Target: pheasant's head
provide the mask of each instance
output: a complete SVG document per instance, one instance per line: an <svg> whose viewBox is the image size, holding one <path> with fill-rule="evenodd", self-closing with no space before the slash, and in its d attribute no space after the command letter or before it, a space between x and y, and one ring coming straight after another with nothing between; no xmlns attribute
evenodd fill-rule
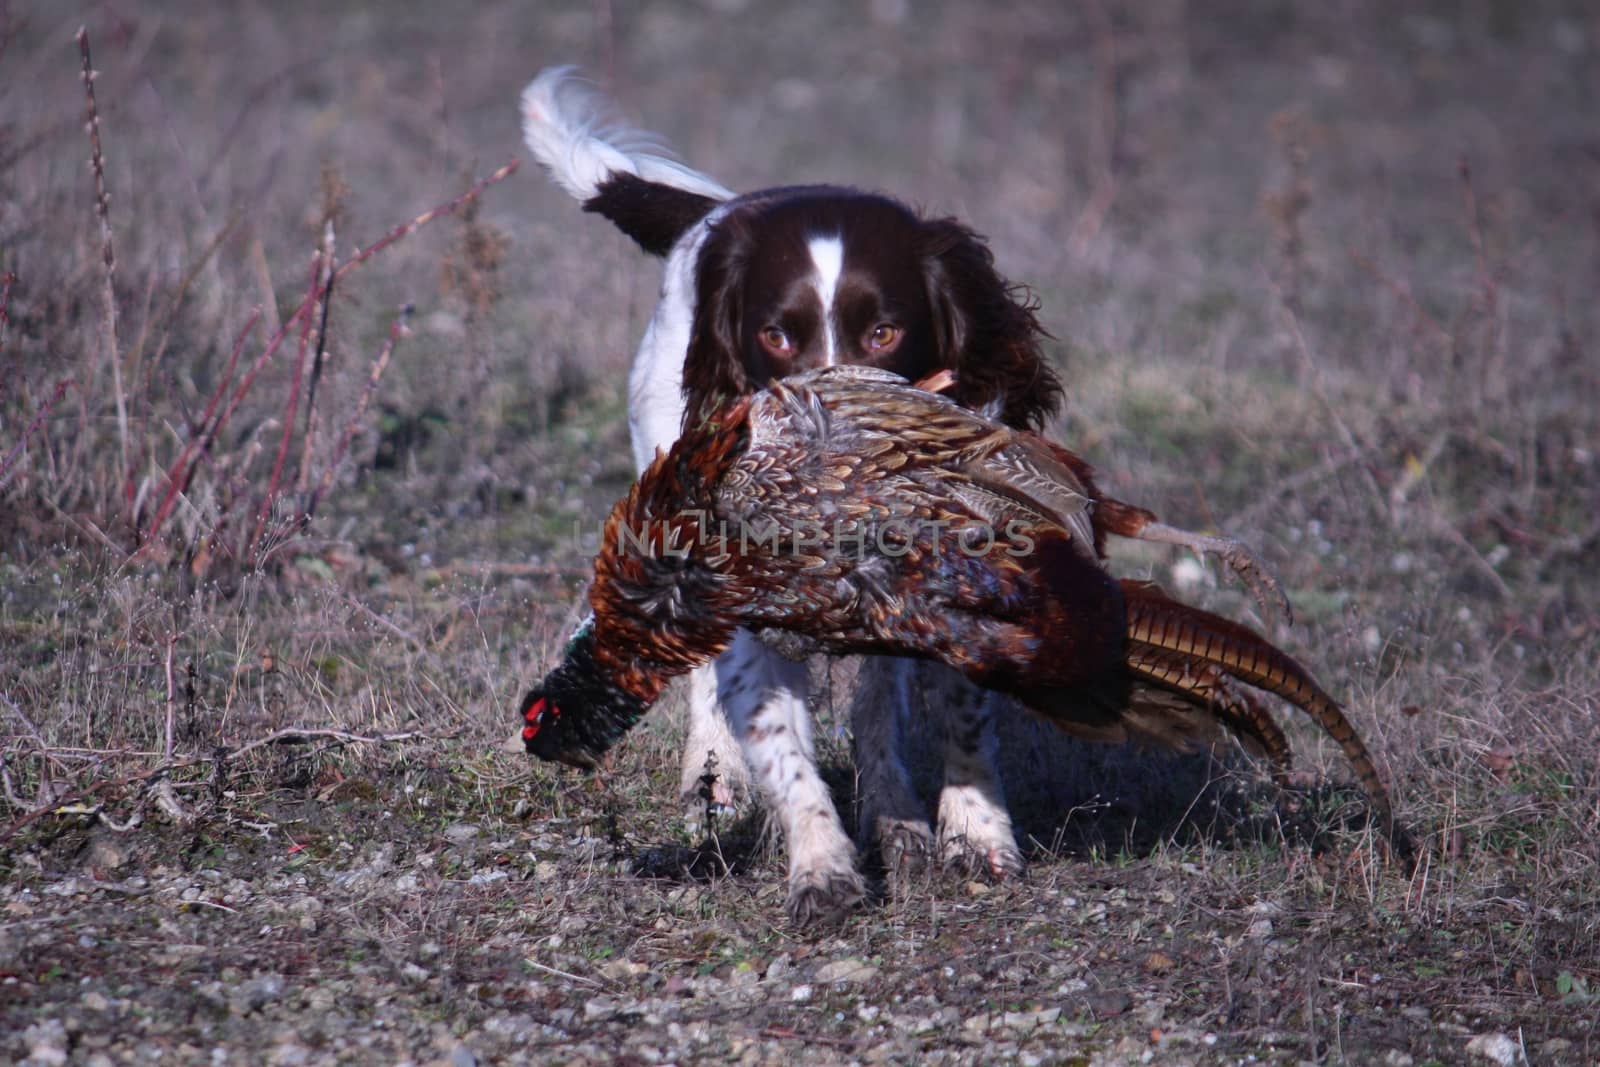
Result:
<svg viewBox="0 0 1600 1067"><path fill-rule="evenodd" d="M621 689L594 660L594 633L587 627L581 629L569 644L563 662L525 696L520 707L523 720L522 737L527 751L538 757L587 770L595 767L601 758L648 709L643 701Z"/></svg>

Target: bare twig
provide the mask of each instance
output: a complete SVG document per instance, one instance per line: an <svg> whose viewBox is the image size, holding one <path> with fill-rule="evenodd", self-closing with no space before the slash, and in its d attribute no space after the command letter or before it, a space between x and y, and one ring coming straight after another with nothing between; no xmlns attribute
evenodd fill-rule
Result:
<svg viewBox="0 0 1600 1067"><path fill-rule="evenodd" d="M1456 546L1471 564L1489 583L1503 601L1509 602L1514 596L1505 581L1483 555L1447 518L1430 507L1427 512L1430 528Z"/></svg>
<svg viewBox="0 0 1600 1067"><path fill-rule="evenodd" d="M507 561L456 561L429 568L426 572L428 576L441 578L453 575L466 575L474 577L527 577L580 578L593 575L593 566Z"/></svg>
<svg viewBox="0 0 1600 1067"><path fill-rule="evenodd" d="M152 793L158 807L175 823L181 826L187 826L195 821L196 815L177 795L175 786L171 779L164 777L158 781Z"/></svg>
<svg viewBox="0 0 1600 1067"><path fill-rule="evenodd" d="M592 978L579 975L545 965L531 959L524 959L525 965L542 972L567 980L597 988L606 988L605 983Z"/></svg>
<svg viewBox="0 0 1600 1067"><path fill-rule="evenodd" d="M1264 518L1278 507L1279 501L1304 487L1336 474L1350 464L1365 461L1369 453L1367 449L1356 448L1342 450L1326 457L1321 463L1283 478L1256 494L1257 501L1234 515L1233 521L1241 530L1258 526Z"/></svg>
<svg viewBox="0 0 1600 1067"><path fill-rule="evenodd" d="M340 590L341 599L384 629L398 637L424 656L433 659L432 654L425 643L392 621L386 618L350 594Z"/></svg>
<svg viewBox="0 0 1600 1067"><path fill-rule="evenodd" d="M325 297L345 276L382 250L443 214L453 212L479 195L488 187L503 180L518 168L518 160L512 160L452 200L438 206L391 230L377 241L357 252L330 276L326 284L317 288L271 336L242 379L213 423L201 431L184 449L185 455L209 446L248 393L258 375L282 345L290 328L311 314L317 301ZM169 487L160 512L162 520L171 505L170 498L183 483L169 474Z"/></svg>
<svg viewBox="0 0 1600 1067"><path fill-rule="evenodd" d="M191 472L191 458L202 443L208 443L215 432L206 430L219 403L231 384L244 343L261 315L262 309L258 306L251 312L236 339L224 375L212 395L197 427L166 474L167 489L144 536L147 545L157 537L178 495L186 490Z"/></svg>
<svg viewBox="0 0 1600 1067"><path fill-rule="evenodd" d="M473 200L489 187L500 182L516 171L520 164L519 160L513 159L489 175L477 182L465 192L452 200L436 207L395 228L377 241L358 252L338 268L325 289L330 292L334 284L355 268L389 245L403 238L441 215L452 213Z"/></svg>
<svg viewBox="0 0 1600 1067"><path fill-rule="evenodd" d="M1118 60L1114 25L1103 0L1090 0L1086 7L1093 31L1095 72L1090 143L1091 185L1089 199L1076 220L1070 240L1070 247L1075 254L1082 255L1098 234L1119 191L1114 168L1118 131L1117 80Z"/></svg>
<svg viewBox="0 0 1600 1067"><path fill-rule="evenodd" d="M130 368L137 368L152 337L156 337L156 350L158 354L165 348L165 339L172 324L178 316L196 280L207 267L212 266L219 251L244 216L238 212L229 218L202 250L167 297L165 310L149 321L133 344L125 359Z"/></svg>
<svg viewBox="0 0 1600 1067"><path fill-rule="evenodd" d="M1300 325L1299 316L1289 302L1281 286L1275 281L1270 281L1271 287L1278 298L1297 349L1305 366L1313 391L1327 412L1341 440L1348 450L1359 452L1364 450L1328 396L1321 373ZM1393 522L1388 500L1382 491L1370 469L1363 463L1357 463L1356 468L1372 497L1376 509L1386 522Z"/></svg>
<svg viewBox="0 0 1600 1067"><path fill-rule="evenodd" d="M197 757L192 763L223 761L236 759L252 751L270 745L292 743L303 743L319 739L331 740L343 744L388 744L416 740L439 740L448 735L431 734L421 731L412 731L389 734L365 735L343 730L318 728L285 728L219 755Z"/></svg>
<svg viewBox="0 0 1600 1067"><path fill-rule="evenodd" d="M19 795L16 789L16 785L4 753L0 751L0 788L6 801L18 810L27 811L39 804L37 800L31 802Z"/></svg>
<svg viewBox="0 0 1600 1067"><path fill-rule="evenodd" d="M317 486L298 521L303 524L313 516L323 497L329 489L351 441L367 410L378 383L387 368L394 348L400 337L408 331L407 325L414 306L408 304L403 306L391 325L389 335L372 365L367 382L355 408L331 454Z"/></svg>
<svg viewBox="0 0 1600 1067"><path fill-rule="evenodd" d="M1504 349L1500 341L1499 280L1490 266L1487 248L1482 228L1481 214L1468 161L1463 157L1458 160L1458 170L1462 185L1463 208L1474 253L1474 261L1480 292L1483 334L1481 357L1483 364L1477 376L1479 400L1487 399L1492 384L1501 393L1504 376Z"/></svg>
<svg viewBox="0 0 1600 1067"><path fill-rule="evenodd" d="M0 489L4 489L9 482L11 469L21 454L28 440L39 428L51 409L61 398L67 389L75 385L74 379L64 379L58 382L50 398L42 404L19 439L0 464Z"/></svg>
<svg viewBox="0 0 1600 1067"><path fill-rule="evenodd" d="M247 556L254 558L280 487L282 473L292 436L313 321L311 313L301 316L301 328L296 359L292 373L289 394L283 416L279 443L265 492L258 507L255 526L248 543ZM318 293L322 288L323 254L320 248L312 257L311 275L306 302L310 307L315 305Z"/></svg>
<svg viewBox="0 0 1600 1067"><path fill-rule="evenodd" d="M89 40L86 28L80 26L76 34L81 56L87 115L86 127L91 147L91 166L95 180L96 211L100 224L102 243L105 357L111 369L117 415L121 463L119 481L127 478L129 471L129 433L127 407L118 349L116 307L114 284L115 260L112 229L109 216L109 195L106 190L104 164L94 86L97 75L92 66Z"/></svg>
<svg viewBox="0 0 1600 1067"><path fill-rule="evenodd" d="M46 748L44 740L37 728L22 709L5 692L0 692L0 704L4 704L24 727L41 749Z"/></svg>
<svg viewBox="0 0 1600 1067"><path fill-rule="evenodd" d="M325 222L322 251L322 261L325 271L320 321L317 328L316 345L310 366L300 467L296 483L296 493L305 493L310 476L310 470L316 447L316 399L327 347L327 339L332 297L332 275L335 251L335 230L333 217L329 215Z"/></svg>
<svg viewBox="0 0 1600 1067"><path fill-rule="evenodd" d="M7 271L4 275L0 275L0 354L4 353L6 334L10 325L9 304L12 289L17 279L16 273Z"/></svg>
<svg viewBox="0 0 1600 1067"><path fill-rule="evenodd" d="M324 739L340 744L387 744L418 740L439 741L453 737L453 733L433 734L417 731L388 734L365 735L336 729L311 729L285 728L231 750L223 749L213 753L165 763L159 766L117 779L98 780L89 785L49 800L30 810L0 831L0 844L8 841L28 825L50 813L100 815L100 807L80 807L82 801L92 797L114 794L117 790L133 785L153 787L175 772L200 765L226 763L268 745L298 743Z"/></svg>
<svg viewBox="0 0 1600 1067"><path fill-rule="evenodd" d="M166 687L166 710L163 750L164 761L171 762L174 753L176 708L176 690L173 669L173 653L177 638L176 633L168 635L164 659L164 671Z"/></svg>

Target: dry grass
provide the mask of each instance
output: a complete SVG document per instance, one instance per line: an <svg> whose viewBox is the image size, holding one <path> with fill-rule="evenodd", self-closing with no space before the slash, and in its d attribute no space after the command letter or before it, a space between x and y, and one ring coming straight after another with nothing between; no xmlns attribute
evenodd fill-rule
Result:
<svg viewBox="0 0 1600 1067"><path fill-rule="evenodd" d="M1600 28L1581 5L1491 6L1445 17L1360 3L1323 12L1276 4L967 8L877 3L860 33L828 5L479 7L471 17L395 10L0 7L0 838L2 1013L18 1034L111 980L116 964L71 936L84 923L112 930L139 912L48 886L217 867L280 902L317 896L340 921L234 915L182 916L177 940L248 977L254 952L310 989L355 973L378 984L343 994L391 1016L390 1058L422 1058L460 1038L489 1055L625 1059L651 1040L669 1057L972 1059L984 1050L1071 1060L1137 1058L1460 1059L1471 1036L1506 1032L1537 1060L1593 1059L1600 988L1600 579L1600 236L1593 224L1593 72ZM932 875L825 935L774 928L781 880L757 819L690 842L676 808L670 716L642 728L605 781L580 783L497 750L515 693L547 665L572 622L595 524L629 479L621 380L657 283L626 242L527 171L475 188L518 148L514 97L535 68L576 59L610 78L628 113L734 187L828 179L886 188L989 233L1004 271L1036 288L1070 387L1060 435L1098 463L1108 489L1184 525L1215 526L1260 544L1289 587L1298 618L1270 632L1346 699L1432 858L1410 883L1381 865L1342 791L1314 788L1342 764L1297 727L1306 795L1282 802L1237 760L1209 787L1209 766L1073 747L1014 723L1013 795L1040 849L1026 883L997 889ZM184 1024L149 1041L253 1047L279 1016L223 1007L230 1024ZM790 994L825 959L876 960L879 980ZM153 970L126 996L158 1015L201 994ZM672 998L679 1036L590 998ZM1249 600L1209 574L1184 595L1248 618ZM831 689L820 732L842 795L850 783ZM78 23L92 44L95 144L86 135ZM1174 581L1171 554L1134 550L1124 569ZM1060 1005L1049 1032L983 1019ZM413 233L409 223L472 187L480 194Z"/></svg>

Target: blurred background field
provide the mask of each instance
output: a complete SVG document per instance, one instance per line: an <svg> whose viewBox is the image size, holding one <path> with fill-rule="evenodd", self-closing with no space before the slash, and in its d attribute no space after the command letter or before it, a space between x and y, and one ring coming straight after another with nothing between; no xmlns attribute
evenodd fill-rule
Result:
<svg viewBox="0 0 1600 1067"><path fill-rule="evenodd" d="M632 1054L625 1019L553 1022L565 996L653 996L673 972L732 985L737 962L799 951L760 926L782 872L762 848L690 906L627 869L662 842L684 848L668 714L633 739L603 791L499 751L517 694L548 665L577 614L594 530L630 479L623 380L658 285L658 267L526 165L339 275L328 300L308 299L315 278L523 155L515 101L538 68L577 62L635 123L734 189L825 180L884 190L987 234L1003 273L1035 291L1069 395L1055 434L1097 464L1107 489L1183 525L1225 530L1262 548L1298 609L1293 627L1261 618L1225 577L1163 550L1121 556L1118 566L1262 626L1345 699L1435 860L1418 881L1380 873L1363 834L1314 803L1308 836L1255 785L1195 795L1211 766L1058 746L1012 765L1016 794L1044 846L1028 883L997 901L933 879L923 911L989 909L972 947L1024 912L1040 957L1062 958L1035 913L1081 876L1161 886L1190 864L1202 915L1151 892L1139 909L1179 929L1229 923L1260 898L1303 918L1281 954L1220 951L1187 987L1134 947L1093 963L1096 985L1165 989L1166 1028L1211 1028L1229 1055L1342 1057L1358 1046L1454 1060L1473 1038L1505 1032L1535 1061L1595 1056L1600 807L1600 18L1587 3L960 3L701 0L635 5L587 4L0 3L0 833L12 931L0 940L0 1006L23 1035L94 986L116 1000L105 953L65 936L85 913L114 924L97 881L172 880L210 869L284 877L289 843L309 844L313 895L361 921L312 923L300 972L258 943L251 914L196 941L315 985L372 939L369 1002L399 1004L391 1053L418 1058L508 1013L564 1029L571 1055ZM847 952L903 958L905 966L959 1016L883 1039L897 1056L969 1055L964 1021L999 981L942 986L943 935L883 903L838 936ZM782 1032L831 1033L840 1059L881 1044L854 1002L792 1000L774 993L744 1051L790 1055ZM1000 982L1016 1003L1058 1000L1089 1058L1149 1037L1142 1004L1107 1015L1042 970ZM168 1049L236 1045L280 1017L262 1008L141 1038ZM385 842L395 869L436 879L376 907L326 871L360 872ZM714 936L664 949L592 898L596 878L629 907ZM78 27L91 44L106 203L97 209ZM823 745L848 800L836 687L822 686ZM1294 733L1309 783L1345 770L1306 730ZM721 1019L707 1043L660 1038L663 1056L737 1054ZM1206 834L1220 810L1252 809L1247 846ZM1340 923L1368 931L1348 970L1362 992L1340 985ZM495 893L450 895L482 868L511 872ZM1254 1008L1216 1015L1228 983L1256 986ZM510 1007L490 985L549 982ZM648 974L600 975L612 955L648 963ZM426 843L467 824L486 847ZM1300 992L1270 993L1273 967L1299 976ZM603 910L576 934L559 925L588 906ZM1385 1002L1364 967L1404 984ZM460 852L458 874L415 859ZM1007 1032L1019 1055L1054 1045ZM88 1055L70 1021L61 1048ZM717 990L692 1002L720 1019Z"/></svg>

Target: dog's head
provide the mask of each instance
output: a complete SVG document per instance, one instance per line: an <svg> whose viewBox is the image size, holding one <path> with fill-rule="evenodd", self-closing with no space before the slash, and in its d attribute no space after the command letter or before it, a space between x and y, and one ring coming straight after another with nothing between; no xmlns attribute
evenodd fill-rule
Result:
<svg viewBox="0 0 1600 1067"><path fill-rule="evenodd" d="M1039 351L1040 330L1031 302L998 274L985 243L955 219L923 219L893 198L824 186L772 190L735 201L711 226L699 253L691 339L683 373L690 419L721 398L746 394L774 379L832 364L870 364L916 380L944 367L958 372L954 398L972 408L988 408L1014 426L1037 426L1056 408L1061 386Z"/></svg>

